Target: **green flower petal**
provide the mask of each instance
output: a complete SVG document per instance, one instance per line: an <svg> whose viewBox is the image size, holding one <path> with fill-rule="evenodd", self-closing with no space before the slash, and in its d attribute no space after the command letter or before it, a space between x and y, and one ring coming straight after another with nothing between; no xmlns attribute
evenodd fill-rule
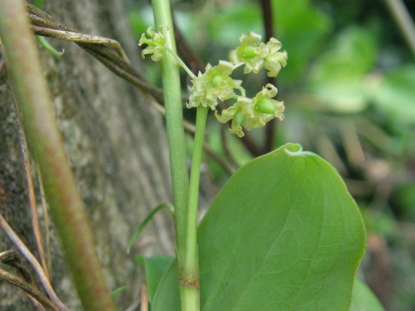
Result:
<svg viewBox="0 0 415 311"><path fill-rule="evenodd" d="M225 100L236 96L234 89L238 89L242 91L241 85L242 81L238 80L233 80L230 76L233 70L233 66L232 63L224 61L220 61L218 65L213 67L209 63L207 66L204 74L199 73L197 77L192 80L192 85L189 89L192 94L189 99L188 108L200 106L209 107L213 110L215 110L218 103L216 99Z"/></svg>
<svg viewBox="0 0 415 311"><path fill-rule="evenodd" d="M267 74L270 77L276 77L281 69L281 68L286 66L287 64L287 60L288 56L286 51L281 52L277 52L281 47L282 46L280 42L274 38L271 38L269 42L266 45L269 52L268 53L267 57L265 59L264 68L269 71Z"/></svg>
<svg viewBox="0 0 415 311"><path fill-rule="evenodd" d="M240 108L239 108L234 105L230 107L229 108L222 110L222 114L220 116L216 110L215 112L215 116L219 122L224 123L225 123L234 118L236 112L240 111Z"/></svg>
<svg viewBox="0 0 415 311"><path fill-rule="evenodd" d="M150 38L146 38L145 34L142 34L138 45L140 46L144 44L145 44L149 45L143 50L141 54L144 59L146 54L154 54L151 58L155 61L159 61L163 58L162 52L165 46L165 38L162 32L163 29L168 30L168 27L162 24L159 28L159 32L155 32L152 27L149 27L146 32L147 34Z"/></svg>
<svg viewBox="0 0 415 311"><path fill-rule="evenodd" d="M229 130L230 133L233 134L234 134L241 138L242 137L245 135L242 129L242 126L238 125L236 126L232 126Z"/></svg>

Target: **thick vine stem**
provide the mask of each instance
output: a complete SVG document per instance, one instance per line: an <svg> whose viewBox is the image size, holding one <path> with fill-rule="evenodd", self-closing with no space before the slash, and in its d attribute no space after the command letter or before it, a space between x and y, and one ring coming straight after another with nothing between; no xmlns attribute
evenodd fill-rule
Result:
<svg viewBox="0 0 415 311"><path fill-rule="evenodd" d="M35 39L32 33L23 0L0 0L0 33L6 53L14 90L22 118L22 124L28 141L37 160L45 192L50 208L53 221L61 239L67 263L71 272L82 303L85 310L115 310L114 304L110 296L96 252L92 233L88 223L83 203L76 185L74 176L65 149L64 142L56 121L54 109L48 89L46 81L43 76L35 43Z"/></svg>

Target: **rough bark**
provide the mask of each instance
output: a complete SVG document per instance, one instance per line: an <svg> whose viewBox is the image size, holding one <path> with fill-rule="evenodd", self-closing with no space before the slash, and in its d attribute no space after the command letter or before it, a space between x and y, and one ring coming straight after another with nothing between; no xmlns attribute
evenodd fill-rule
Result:
<svg viewBox="0 0 415 311"><path fill-rule="evenodd" d="M168 215L158 215L145 231L131 254L126 254L127 243L135 228L151 209L161 202L170 201L169 178L166 146L162 118L149 104L143 94L113 74L105 67L74 44L48 39L58 49L65 48L65 54L57 58L45 51L41 51L44 73L48 80L60 126L66 141L67 149L96 239L98 254L103 264L110 289L126 286L128 287L116 297L117 306L122 310L137 296L142 273L135 265L135 255L173 254L171 224ZM30 215L27 186L18 132L18 123L14 100L6 71L0 78L0 211L32 251L37 255ZM111 0L106 1L90 0L72 1L46 1L44 10L68 26L86 33L105 36L119 41L134 64L139 67L138 49L128 26L123 1ZM79 311L80 307L64 264L58 240L51 225L51 232L43 238L50 243L53 285L61 299L73 310ZM0 282L0 310L31 310L23 294L4 282ZM0 252L11 247L4 235L0 233ZM40 216L44 227L44 215Z"/></svg>

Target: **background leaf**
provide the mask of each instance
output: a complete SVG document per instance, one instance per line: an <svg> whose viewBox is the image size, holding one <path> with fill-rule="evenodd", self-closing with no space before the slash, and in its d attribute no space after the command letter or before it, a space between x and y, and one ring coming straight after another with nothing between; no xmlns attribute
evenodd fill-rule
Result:
<svg viewBox="0 0 415 311"><path fill-rule="evenodd" d="M365 243L365 232L359 211L338 174L328 163L316 155L308 152L301 152L301 146L288 144L269 154L253 160L237 172L229 181L217 197L199 227L199 251L201 279L201 302L202 310L235 310L348 310L351 299L351 290L356 270L364 251Z"/></svg>
<svg viewBox="0 0 415 311"><path fill-rule="evenodd" d="M377 52L376 39L370 30L354 26L346 29L340 34L330 50L323 54L315 64L311 73L310 89L316 96L320 103L330 110L337 112L357 112L366 108L368 104L368 100L366 76L372 68L377 56Z"/></svg>
<svg viewBox="0 0 415 311"><path fill-rule="evenodd" d="M380 303L368 287L363 282L356 278L353 287L353 291L352 302L351 306L350 311L384 311L384 309Z"/></svg>
<svg viewBox="0 0 415 311"><path fill-rule="evenodd" d="M275 37L283 43L282 50L286 50L289 54L288 65L284 70L284 74L279 76L280 79L291 81L300 79L311 58L317 53L324 42L324 38L331 30L332 26L332 22L329 16L321 12L311 5L309 0L293 0L289 1L281 0L273 0L272 4L274 20L274 29Z"/></svg>
<svg viewBox="0 0 415 311"><path fill-rule="evenodd" d="M153 303L153 299L157 288L163 276L172 264L174 260L174 257L164 256L154 256L152 257L141 257L144 262L146 275L146 279L149 299L150 303Z"/></svg>
<svg viewBox="0 0 415 311"><path fill-rule="evenodd" d="M154 303L152 303L152 311L180 311L180 297L178 283L179 285L178 276L178 271L177 260L174 260L164 274L160 281L154 296Z"/></svg>
<svg viewBox="0 0 415 311"><path fill-rule="evenodd" d="M411 64L402 67L395 71L388 73L378 85L373 89L373 95L375 104L388 118L393 120L397 123L406 126L409 124L415 124L415 65Z"/></svg>

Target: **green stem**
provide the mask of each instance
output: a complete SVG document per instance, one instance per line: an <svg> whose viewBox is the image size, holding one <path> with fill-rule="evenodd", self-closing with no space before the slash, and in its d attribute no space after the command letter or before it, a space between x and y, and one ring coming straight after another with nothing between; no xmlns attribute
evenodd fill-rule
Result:
<svg viewBox="0 0 415 311"><path fill-rule="evenodd" d="M42 46L42 47L53 55L56 56L60 56L64 54L64 50L63 48L62 52L57 51L45 38L45 37L40 36L36 36L36 37L38 41Z"/></svg>
<svg viewBox="0 0 415 311"><path fill-rule="evenodd" d="M184 276L190 280L198 278L197 233L198 202L199 194L200 171L204 138L206 121L208 111L207 107L200 106L197 108L196 127L193 151L191 172L190 181L187 224L186 237L186 257L184 271Z"/></svg>
<svg viewBox="0 0 415 311"><path fill-rule="evenodd" d="M53 106L46 82L43 76L33 34L29 24L25 7L22 0L0 0L0 33L4 46L12 79L13 86L22 119L23 129L37 161L42 179L46 197L49 204L53 220L60 237L68 265L71 272L83 306L85 310L116 310L108 291L96 251L92 232L89 226L83 203L76 185L74 176L65 149L63 138L58 127Z"/></svg>
<svg viewBox="0 0 415 311"><path fill-rule="evenodd" d="M179 68L174 56L164 49L161 63L164 94L164 98L166 113L166 125L170 156L170 166L171 172L175 211L176 243L176 249L178 262L179 276L180 279L186 281L183 274L186 250L186 234L188 197L189 187L188 172L186 164L186 154L184 130L182 124L183 120L180 83L179 74ZM166 47L176 54L176 49L171 12L170 9L169 0L152 0L155 23L156 30L162 25L166 25L169 30L162 30L166 40ZM182 299L182 310L193 311L197 311L197 305L191 306L185 302L190 301L187 297L192 296L194 301L198 302L198 290L194 296L194 291L192 287L184 286L180 286L180 291Z"/></svg>
<svg viewBox="0 0 415 311"><path fill-rule="evenodd" d="M195 79L196 77L193 73L189 68L176 53L171 50L172 49L166 48L167 51L175 58L178 63L179 67L180 65L192 79Z"/></svg>
<svg viewBox="0 0 415 311"><path fill-rule="evenodd" d="M188 211L186 234L186 249L183 273L182 278L194 286L186 289L186 294L185 299L182 298L182 306L186 306L183 310L200 310L199 293L199 274L198 257L197 234L198 201L199 195L200 170L206 121L208 111L207 107L199 106L197 109L196 124L192 161L189 192Z"/></svg>

